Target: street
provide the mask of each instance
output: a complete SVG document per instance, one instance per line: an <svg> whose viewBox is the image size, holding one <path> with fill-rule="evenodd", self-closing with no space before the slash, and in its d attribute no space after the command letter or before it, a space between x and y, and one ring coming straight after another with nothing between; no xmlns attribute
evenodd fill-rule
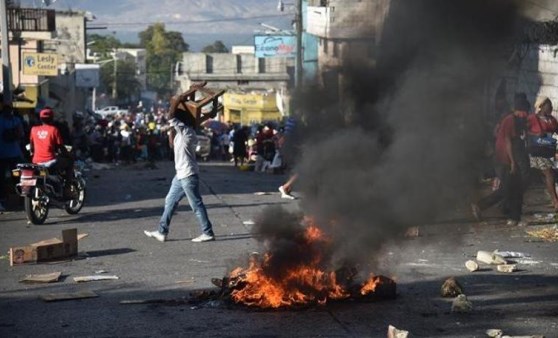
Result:
<svg viewBox="0 0 558 338"><path fill-rule="evenodd" d="M161 243L144 235L143 230L155 230L173 173L172 162L157 162L157 169L146 169L139 165L88 171L88 196L83 210L77 215L67 215L62 209L52 209L44 226L28 225L23 210L0 214L0 248L2 252L0 280L0 337L60 337L64 336L97 337L206 337L385 337L389 325L409 331L412 337L485 337L487 329L501 329L510 336L539 335L558 338L558 260L555 243L542 241L529 236L523 228L506 226L504 222L489 215L486 222L474 222L468 213L429 225L419 224L419 237L393 239L374 260L380 262L377 273L393 278L397 284L397 299L373 302L343 301L301 309L260 310L218 302L191 304L179 301L193 292L215 288L210 279L223 277L233 268L243 264L249 254L263 250L250 231L264 207L280 205L290 211L299 211L301 200L281 199L276 188L287 179L287 175L274 175L237 171L230 163L216 162L201 163L201 192L216 234L216 242L193 243L189 240L201 234L197 221L184 199L173 219L168 241ZM89 236L79 241L78 258L62 262L29 264L10 267L7 251L14 246L20 246L59 236L61 230L75 228ZM470 273L465 267L465 261L474 259L478 250L527 252L531 256L517 260L518 271L507 273L498 272L495 266L481 264L480 271ZM456 277L473 306L471 313L451 313L452 299L440 297L440 286L450 276ZM38 296L49 293L74 292L90 290L99 295L95 298L45 303ZM63 272L59 282L47 284L25 284L18 282L27 275L57 272ZM93 275L100 270L120 279L76 284L72 277ZM536 198L531 198L527 212L532 223L541 206ZM159 304L120 304L127 300L162 300L170 300ZM533 187L528 194L544 197L541 187Z"/></svg>

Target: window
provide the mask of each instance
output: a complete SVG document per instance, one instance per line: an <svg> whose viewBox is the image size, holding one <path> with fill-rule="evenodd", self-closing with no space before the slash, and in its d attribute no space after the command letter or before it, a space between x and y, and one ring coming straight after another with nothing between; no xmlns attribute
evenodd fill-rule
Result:
<svg viewBox="0 0 558 338"><path fill-rule="evenodd" d="M238 73L242 73L242 59L241 55L236 55L236 72Z"/></svg>
<svg viewBox="0 0 558 338"><path fill-rule="evenodd" d="M266 69L265 58L258 58L258 72L261 73L265 73L266 71Z"/></svg>
<svg viewBox="0 0 558 338"><path fill-rule="evenodd" d="M323 53L326 54L328 53L328 45L329 41L325 39L323 41Z"/></svg>
<svg viewBox="0 0 558 338"><path fill-rule="evenodd" d="M213 57L209 55L206 55L206 73L208 74L212 74L213 72Z"/></svg>
<svg viewBox="0 0 558 338"><path fill-rule="evenodd" d="M333 41L333 55L334 57L338 57L339 55L339 42L335 41Z"/></svg>
<svg viewBox="0 0 558 338"><path fill-rule="evenodd" d="M249 83L249 81L247 80L238 80L237 83L239 85L248 85Z"/></svg>

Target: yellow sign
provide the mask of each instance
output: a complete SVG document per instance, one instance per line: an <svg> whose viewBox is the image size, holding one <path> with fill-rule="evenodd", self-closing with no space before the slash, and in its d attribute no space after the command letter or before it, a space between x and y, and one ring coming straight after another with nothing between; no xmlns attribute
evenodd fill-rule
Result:
<svg viewBox="0 0 558 338"><path fill-rule="evenodd" d="M277 109L276 98L275 93L271 94L263 93L252 94L230 93L226 93L223 97L223 103L225 107L236 109L267 109L265 110L273 109Z"/></svg>
<svg viewBox="0 0 558 338"><path fill-rule="evenodd" d="M23 52L22 67L23 65L23 75L58 76L58 55L54 53L37 53Z"/></svg>

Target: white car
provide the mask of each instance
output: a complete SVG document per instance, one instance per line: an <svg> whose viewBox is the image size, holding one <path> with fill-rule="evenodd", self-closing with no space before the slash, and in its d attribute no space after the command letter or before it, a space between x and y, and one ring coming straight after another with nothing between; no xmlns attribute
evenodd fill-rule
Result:
<svg viewBox="0 0 558 338"><path fill-rule="evenodd" d="M100 115L104 118L108 116L120 115L124 115L128 113L128 110L124 109L120 109L119 107L115 106L108 106L94 112Z"/></svg>

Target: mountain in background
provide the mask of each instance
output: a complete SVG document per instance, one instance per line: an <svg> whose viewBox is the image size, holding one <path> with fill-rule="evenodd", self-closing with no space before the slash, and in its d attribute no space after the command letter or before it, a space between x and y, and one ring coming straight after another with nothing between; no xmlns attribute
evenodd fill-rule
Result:
<svg viewBox="0 0 558 338"><path fill-rule="evenodd" d="M230 49L230 45L251 45L253 41L253 33L264 30L259 23L263 23L283 29L288 30L294 15L294 10L286 4L284 13L277 10L277 0L126 0L115 1L111 0L53 0L48 8L59 10L77 10L90 12L96 17L88 26L104 26L108 29L89 31L100 34L115 34L122 42L138 42L138 32L145 30L150 23L161 22L165 23L166 29L183 33L184 39L190 46L192 51L197 51L216 40L222 40ZM44 8L47 1L31 0L20 0L21 7L31 7Z"/></svg>

